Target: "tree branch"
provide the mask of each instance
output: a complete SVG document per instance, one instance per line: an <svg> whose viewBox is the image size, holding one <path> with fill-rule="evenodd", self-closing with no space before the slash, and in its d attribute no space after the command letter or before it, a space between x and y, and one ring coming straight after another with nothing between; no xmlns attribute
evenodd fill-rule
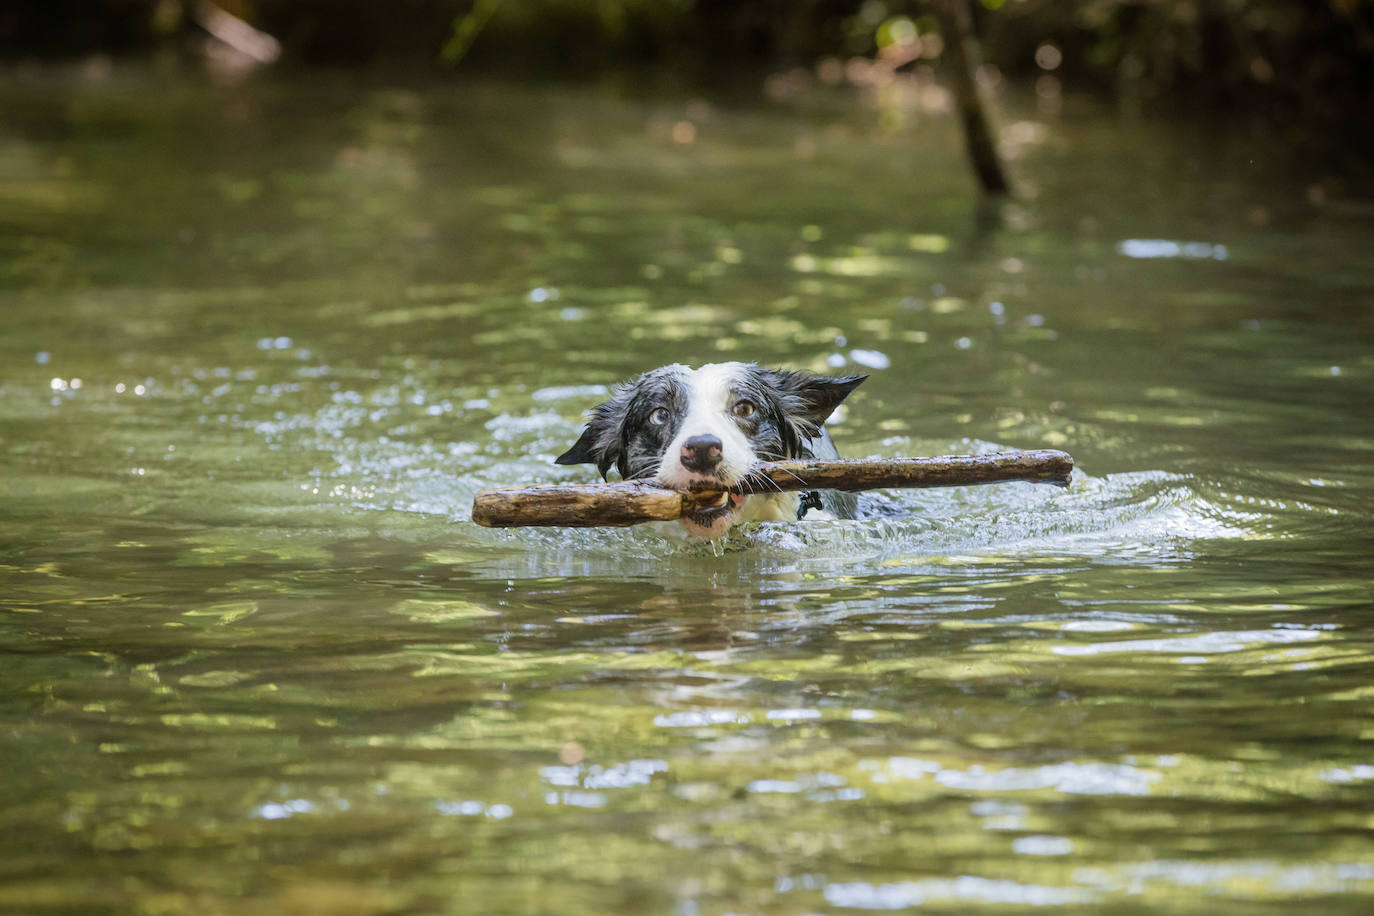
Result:
<svg viewBox="0 0 1374 916"><path fill-rule="evenodd" d="M1067 485L1074 461L1065 451L1035 450L974 456L815 460L800 460L760 463L750 475L748 489L736 486L734 493L760 493L822 489L854 491L884 488L914 488L976 485L1016 480ZM721 491L682 491L667 489L650 482L630 481L598 484L552 485L490 489L475 494L472 521L486 527L557 526L576 527L621 526L677 519L701 502L711 503Z"/></svg>

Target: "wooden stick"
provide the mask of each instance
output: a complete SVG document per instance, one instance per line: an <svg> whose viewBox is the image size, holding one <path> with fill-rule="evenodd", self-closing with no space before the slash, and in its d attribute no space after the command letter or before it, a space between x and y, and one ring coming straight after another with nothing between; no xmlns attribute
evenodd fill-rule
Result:
<svg viewBox="0 0 1374 916"><path fill-rule="evenodd" d="M1072 456L1057 450L1035 450L987 455L865 459L801 460L762 463L755 468L748 488L734 487L734 492L766 493L818 489L860 490L974 485L1016 480L1066 485L1073 467ZM583 527L631 525L654 520L671 521L692 510L699 501L712 502L721 491L677 491L650 482L631 481L599 484L551 485L489 489L475 494L472 521L487 527L550 526Z"/></svg>

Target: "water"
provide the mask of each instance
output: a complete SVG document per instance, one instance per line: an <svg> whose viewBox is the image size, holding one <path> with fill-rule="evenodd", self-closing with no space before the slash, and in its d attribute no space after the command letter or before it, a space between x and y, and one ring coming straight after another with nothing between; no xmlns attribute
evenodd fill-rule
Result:
<svg viewBox="0 0 1374 916"><path fill-rule="evenodd" d="M1124 121L1085 107L1048 117L1010 103L1008 133L1024 195L1002 206L978 207L953 127L945 118L817 100L786 107L478 85L384 88L302 76L219 88L119 69L98 84L51 74L6 83L0 142L0 761L0 909L19 912L845 913L930 906L948 912L1078 908L1086 912L1365 912L1374 885L1370 665L1371 353L1374 223L1367 208L1288 179L1264 149L1224 129ZM648 529L488 532L466 521L472 493L490 485L589 478L552 464L608 383L661 363L727 359L870 373L833 432L847 455L939 454L1022 446L1067 448L1081 468L1067 491L1024 484L898 494L894 519L757 527L713 550Z"/></svg>

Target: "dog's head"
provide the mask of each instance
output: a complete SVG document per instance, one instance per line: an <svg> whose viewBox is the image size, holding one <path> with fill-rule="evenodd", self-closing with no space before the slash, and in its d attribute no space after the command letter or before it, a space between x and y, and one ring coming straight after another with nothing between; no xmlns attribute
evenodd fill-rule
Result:
<svg viewBox="0 0 1374 916"><path fill-rule="evenodd" d="M676 489L711 489L737 486L757 462L807 456L808 441L820 435L821 427L834 410L866 376L825 377L740 363L709 364L694 370L678 364L655 369L613 390L611 398L591 411L589 424L576 444L556 460L559 465L594 463L604 478L613 466L624 479L652 479ZM689 534L716 538L739 520L749 496L724 495L718 505L700 508L682 520Z"/></svg>

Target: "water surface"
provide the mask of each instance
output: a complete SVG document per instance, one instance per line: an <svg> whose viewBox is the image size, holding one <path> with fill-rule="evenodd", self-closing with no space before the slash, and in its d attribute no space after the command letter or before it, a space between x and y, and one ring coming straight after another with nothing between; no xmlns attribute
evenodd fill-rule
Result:
<svg viewBox="0 0 1374 916"><path fill-rule="evenodd" d="M1073 105L1056 117L1010 105L1007 134L1023 194L1006 205L979 205L953 124L942 116L817 100L790 106L485 85L377 86L299 76L219 88L118 70L109 80L9 79L0 143L0 787L0 910L47 912L853 913L873 910L1155 912L1365 912L1374 884L1370 513L1374 222L1356 201L1326 200L1225 129L1131 121ZM1024 484L893 494L893 518L743 530L715 550L648 529L486 532L466 520L472 493L485 486L590 478L552 463L609 383L659 364L726 359L871 374L832 429L846 455L941 454L1026 446L1069 449L1080 465L1068 490Z"/></svg>

